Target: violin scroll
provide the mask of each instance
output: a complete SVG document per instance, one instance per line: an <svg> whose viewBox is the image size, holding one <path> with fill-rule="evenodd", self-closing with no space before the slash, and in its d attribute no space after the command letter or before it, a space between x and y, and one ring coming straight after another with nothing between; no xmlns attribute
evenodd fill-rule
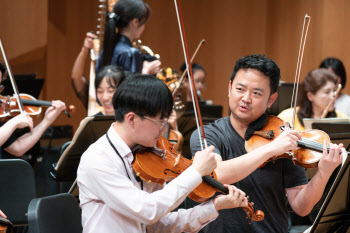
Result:
<svg viewBox="0 0 350 233"><path fill-rule="evenodd" d="M71 114L75 112L76 109L74 105L70 105L65 111L65 114L69 117L71 117Z"/></svg>
<svg viewBox="0 0 350 233"><path fill-rule="evenodd" d="M246 213L248 220L249 218L249 223L250 225L252 221L262 221L264 218L264 212L260 210L257 210L254 214L254 206L253 208L254 203L252 202L248 202L248 207L244 207L242 208Z"/></svg>

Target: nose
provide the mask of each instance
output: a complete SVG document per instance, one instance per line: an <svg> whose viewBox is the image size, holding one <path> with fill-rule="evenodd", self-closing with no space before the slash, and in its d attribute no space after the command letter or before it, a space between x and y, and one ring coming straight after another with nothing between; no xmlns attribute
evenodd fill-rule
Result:
<svg viewBox="0 0 350 233"><path fill-rule="evenodd" d="M103 94L103 98L102 96L103 100L108 100L109 99L109 95L107 91L106 90Z"/></svg>
<svg viewBox="0 0 350 233"><path fill-rule="evenodd" d="M242 99L243 102L246 103L250 103L251 101L250 91L249 93L248 91L244 93Z"/></svg>

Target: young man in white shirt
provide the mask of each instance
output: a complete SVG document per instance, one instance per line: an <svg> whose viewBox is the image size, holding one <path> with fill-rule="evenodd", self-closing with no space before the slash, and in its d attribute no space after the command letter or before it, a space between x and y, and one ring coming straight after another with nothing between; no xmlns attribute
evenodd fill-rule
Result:
<svg viewBox="0 0 350 233"><path fill-rule="evenodd" d="M165 125L172 111L173 99L170 91L162 81L152 76L144 75L136 75L127 78L118 88L113 98L113 106L115 110L116 120L105 135L95 143L82 155L77 174L77 178L80 194L80 202L82 209L83 233L100 232L126 232L130 233L151 232L196 232L218 216L218 210L228 208L247 207L247 199L244 193L233 186L226 186L229 190L229 195L220 195L207 202L188 210L181 209L176 212L171 212L185 199L188 194L202 182L202 177L211 173L216 168L216 161L213 154L214 146L196 154L192 165L176 178L164 187L158 184L138 181L132 167L133 155L131 151L137 144L146 147L153 147L166 129Z"/></svg>

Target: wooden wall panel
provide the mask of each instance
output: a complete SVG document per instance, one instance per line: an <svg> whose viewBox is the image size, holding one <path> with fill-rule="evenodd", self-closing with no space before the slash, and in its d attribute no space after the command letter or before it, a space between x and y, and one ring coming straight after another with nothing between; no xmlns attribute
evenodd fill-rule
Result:
<svg viewBox="0 0 350 233"><path fill-rule="evenodd" d="M309 71L317 67L323 58L334 55L342 60L350 73L350 46L348 42L350 38L350 15L346 13L350 10L350 1L344 0L218 0L181 0L186 30L191 55L201 39L206 39L206 44L202 47L195 60L203 65L207 70L208 76L207 80L208 88L203 94L206 98L224 106L224 115L228 115L227 86L235 61L241 56L254 53L263 53L277 62L281 69L283 81L293 81L294 77L304 14L308 13L312 18L306 46L302 71L302 78ZM32 0L24 1L14 0L12 1L0 1L0 6L3 12L0 18L1 37L5 38L8 53L18 70L31 72L35 69L40 71L46 79L43 95L45 99L61 99L68 103L76 104L78 111L69 121L62 115L55 124L73 124L75 129L86 112L73 92L70 79L73 63L81 48L86 31L95 30L96 24L98 0L63 0L59 1L49 0ZM155 52L160 54L163 65L178 68L184 60L173 0L145 0L152 7L152 15L147 23L145 31L141 38L144 44L148 46ZM350 83L344 90L350 94ZM86 75L88 75L88 67L86 67Z"/></svg>

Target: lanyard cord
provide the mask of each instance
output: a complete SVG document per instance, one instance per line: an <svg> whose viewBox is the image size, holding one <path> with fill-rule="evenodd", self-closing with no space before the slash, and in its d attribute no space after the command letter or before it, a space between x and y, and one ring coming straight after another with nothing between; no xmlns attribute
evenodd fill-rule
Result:
<svg viewBox="0 0 350 233"><path fill-rule="evenodd" d="M112 143L107 133L106 134L107 139L110 144L121 160L122 161L126 171L128 177L131 181L131 179L129 175L125 162L118 151ZM143 184L142 180L137 177L136 180L141 183L141 190L143 190Z"/></svg>

